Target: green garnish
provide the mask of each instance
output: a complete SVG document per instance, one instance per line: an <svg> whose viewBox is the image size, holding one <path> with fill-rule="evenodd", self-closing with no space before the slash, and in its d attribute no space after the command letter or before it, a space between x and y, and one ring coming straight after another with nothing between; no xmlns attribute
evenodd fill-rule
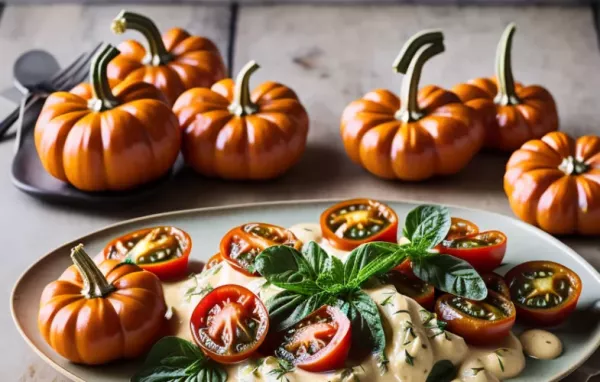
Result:
<svg viewBox="0 0 600 382"><path fill-rule="evenodd" d="M290 362L284 359L278 358L277 359L278 363L278 367L272 370L267 374L275 376L277 380L282 380L285 378L285 381L288 381L287 377L285 377L285 374L286 374L293 371L294 369L294 365Z"/></svg>
<svg viewBox="0 0 600 382"><path fill-rule="evenodd" d="M405 362L411 366L414 366L414 361L415 357L413 357L405 348Z"/></svg>

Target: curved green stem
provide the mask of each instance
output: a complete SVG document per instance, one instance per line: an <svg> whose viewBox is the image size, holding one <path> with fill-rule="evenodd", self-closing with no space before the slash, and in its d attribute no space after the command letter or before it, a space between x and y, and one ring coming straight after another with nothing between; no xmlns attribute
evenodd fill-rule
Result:
<svg viewBox="0 0 600 382"><path fill-rule="evenodd" d="M405 74L412 60L419 48L424 45L443 42L443 33L439 30L423 30L412 36L404 45L402 49L394 61L393 66L396 72Z"/></svg>
<svg viewBox="0 0 600 382"><path fill-rule="evenodd" d="M70 255L73 262L78 269L84 283L81 293L88 298L99 298L104 297L114 291L115 287L107 281L107 279L89 256L84 250L82 243L73 248Z"/></svg>
<svg viewBox="0 0 600 382"><path fill-rule="evenodd" d="M407 69L405 77L403 79L400 97L401 101L401 107L395 114L396 119L406 122L413 122L419 120L423 115L418 106L418 87L420 78L424 64L432 57L444 51L444 47L443 40L436 40L434 42L421 46L413 56Z"/></svg>
<svg viewBox="0 0 600 382"><path fill-rule="evenodd" d="M252 74L261 67L253 60L249 62L241 69L236 78L233 101L229 107L230 112L238 116L250 115L256 112L258 108L251 100L249 85L249 81Z"/></svg>
<svg viewBox="0 0 600 382"><path fill-rule="evenodd" d="M148 55L145 60L147 64L155 66L164 65L172 59L163 42L160 32L152 20L142 15L124 10L122 10L114 20L111 25L111 30L116 34L121 34L128 30L135 30L141 33L147 40L149 48Z"/></svg>
<svg viewBox="0 0 600 382"><path fill-rule="evenodd" d="M107 73L107 69L109 62L120 54L119 50L110 44L106 44L103 48L92 60L90 71L90 81L92 88L93 97L89 102L89 107L95 111L100 111L113 108L119 105L119 102L113 94L108 81Z"/></svg>
<svg viewBox="0 0 600 382"><path fill-rule="evenodd" d="M569 175L579 175L584 173L588 171L590 165L588 165L572 156L567 156L569 157L564 158L558 168L566 174Z"/></svg>
<svg viewBox="0 0 600 382"><path fill-rule="evenodd" d="M512 70L512 62L511 55L513 37L516 30L516 25L513 22L506 27L501 38L497 48L496 59L496 75L498 83L498 93L494 100L495 103L502 105L515 105L520 103L515 91L515 85Z"/></svg>

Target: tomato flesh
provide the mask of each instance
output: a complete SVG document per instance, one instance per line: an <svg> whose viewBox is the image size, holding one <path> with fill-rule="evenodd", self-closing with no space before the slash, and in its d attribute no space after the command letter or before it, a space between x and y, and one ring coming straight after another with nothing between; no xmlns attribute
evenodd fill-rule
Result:
<svg viewBox="0 0 600 382"><path fill-rule="evenodd" d="M384 281L392 284L400 294L407 296L413 299L423 307L428 310L433 310L435 299L435 288L419 279L413 274L413 277L401 272L393 270L384 276Z"/></svg>
<svg viewBox="0 0 600 382"><path fill-rule="evenodd" d="M566 320L575 308L581 292L582 286L581 280L577 274L568 268L560 264L548 261L531 261L519 265L509 271L505 277L509 286L511 297L516 306L519 318L532 324L544 326L551 326L559 324Z"/></svg>
<svg viewBox="0 0 600 382"><path fill-rule="evenodd" d="M205 265L203 269L203 271L209 270L210 269L224 261L223 257L221 256L220 252L212 256Z"/></svg>
<svg viewBox="0 0 600 382"><path fill-rule="evenodd" d="M462 218L452 217L450 230L446 236L445 240L453 240L458 238L476 234L479 233L479 229L477 225L470 221Z"/></svg>
<svg viewBox="0 0 600 382"><path fill-rule="evenodd" d="M275 352L278 357L285 359L302 369L312 372L320 372L342 368L349 352L351 341L351 327L349 319L339 308L325 305L306 317L293 327L285 332L282 342Z"/></svg>
<svg viewBox="0 0 600 382"><path fill-rule="evenodd" d="M195 341L207 356L218 362L228 364L240 362L251 356L265 340L269 326L269 320L267 310L259 298L246 288L238 285L225 285L215 289L207 294L199 303L193 311L190 322L190 328Z"/></svg>
<svg viewBox="0 0 600 382"><path fill-rule="evenodd" d="M465 299L461 297L445 294L437 300L435 309L439 318L447 323L447 330L464 338L466 342L476 345L484 345L497 343L507 336L515 322L516 314L515 308L511 301L505 297L489 289L487 298L482 301L474 301Z"/></svg>
<svg viewBox="0 0 600 382"><path fill-rule="evenodd" d="M128 260L151 272L155 273L160 279L167 280L187 276L187 268L191 246L191 238L186 232L175 227L167 226L152 227L128 233L111 241L103 250L104 259Z"/></svg>
<svg viewBox="0 0 600 382"><path fill-rule="evenodd" d="M352 199L337 204L324 211L320 218L320 224L323 235L333 247L340 249L349 251L364 243L376 241L397 242L398 219L396 214L391 208L384 204L370 199Z"/></svg>
<svg viewBox="0 0 600 382"><path fill-rule="evenodd" d="M451 255L462 259L470 263L478 272L491 272L500 266L504 257L506 252L507 240L506 235L499 231L487 231L447 241L443 241L437 248L441 253Z"/></svg>
<svg viewBox="0 0 600 382"><path fill-rule="evenodd" d="M486 273L480 274L483 280L488 289L498 293L505 297L510 299L510 291L507 284L503 277L493 272L488 272L490 273Z"/></svg>
<svg viewBox="0 0 600 382"><path fill-rule="evenodd" d="M264 223L248 223L230 230L222 239L220 245L220 252L224 259L237 270L249 276L261 276L254 269L254 260L262 251L268 247L276 245L287 245L301 250L302 244L291 231L281 227Z"/></svg>

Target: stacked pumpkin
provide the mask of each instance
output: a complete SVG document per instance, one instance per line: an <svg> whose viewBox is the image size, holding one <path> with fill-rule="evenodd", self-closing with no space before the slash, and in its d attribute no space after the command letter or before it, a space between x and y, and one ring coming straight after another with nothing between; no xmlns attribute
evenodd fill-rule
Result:
<svg viewBox="0 0 600 382"><path fill-rule="evenodd" d="M135 40L124 41L118 48L108 45L92 60L89 83L80 85L69 92L55 92L47 100L35 126L35 143L42 165L53 176L83 191L121 191L135 188L163 177L171 170L181 149L186 161L201 174L229 179L268 179L281 175L297 162L304 150L308 131L308 116L295 93L285 85L267 81L251 93L249 89L249 77L259 66L252 61L242 70L235 84L231 79L224 79L226 70L218 50L212 41L177 28L169 30L161 37L157 27L149 18L123 10L112 23L112 30L119 34L129 30L139 31L145 38L148 49Z"/></svg>

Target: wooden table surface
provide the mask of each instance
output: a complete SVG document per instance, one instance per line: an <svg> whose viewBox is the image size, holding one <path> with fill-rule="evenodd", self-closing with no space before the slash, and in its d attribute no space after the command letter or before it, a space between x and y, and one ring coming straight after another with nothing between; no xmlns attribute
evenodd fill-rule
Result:
<svg viewBox="0 0 600 382"><path fill-rule="evenodd" d="M77 208L40 202L18 191L10 182L12 142L0 142L0 234L6 259L0 268L0 299L7 305L0 312L1 344L0 381L64 381L61 377L29 350L14 328L7 306L12 286L20 274L39 257L62 243L113 222L162 211L257 201L365 196L393 200L411 199L468 206L512 215L501 186L506 156L481 153L460 175L416 184L379 180L353 164L345 156L339 135L339 117L345 105L371 89L381 87L399 90L400 78L391 71L391 63L407 37L423 28L442 28L446 37L446 52L427 64L422 82L449 86L476 76L492 75L495 45L505 25L512 20L518 24L513 53L516 78L528 83L541 83L552 91L558 103L562 129L574 134L599 133L600 109L598 99L600 59L592 9L588 7L517 7L362 5L332 6L288 5L230 5L223 2L211 5L133 6L74 5L28 6L6 5L0 20L0 91L11 84L11 65L21 52L34 48L42 48L54 53L63 65L100 40L118 42L120 38L112 35L109 29L110 21L123 7L146 14L156 20L162 30L176 25L213 39L226 57L232 57L234 73L250 59L256 59L263 67L254 77L254 83L268 79L283 82L295 89L309 111L311 121L308 148L301 162L281 179L263 183L238 183L206 179L184 170L160 195L135 205L98 209L91 206ZM570 237L562 239L600 270L600 240ZM131 32L127 37L140 37Z"/></svg>

